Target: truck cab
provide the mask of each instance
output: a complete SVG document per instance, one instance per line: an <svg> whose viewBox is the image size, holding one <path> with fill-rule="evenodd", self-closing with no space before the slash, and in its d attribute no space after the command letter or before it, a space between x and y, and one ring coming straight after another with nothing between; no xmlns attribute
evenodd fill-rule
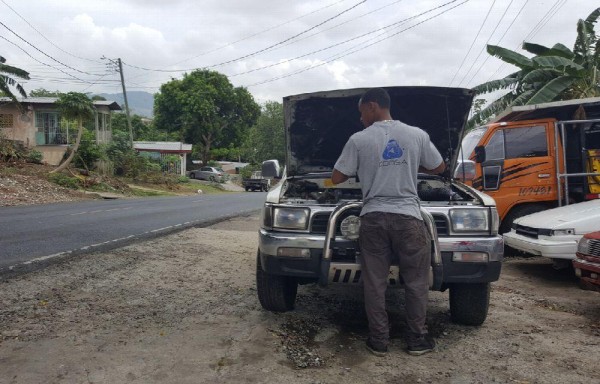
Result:
<svg viewBox="0 0 600 384"><path fill-rule="evenodd" d="M501 222L500 233L508 232L516 218L561 205L599 198L600 192L600 98L539 104L532 106L513 107L498 117L491 124L471 130L463 137L458 165L454 177L495 198ZM579 114L579 118L573 119L574 114Z"/></svg>

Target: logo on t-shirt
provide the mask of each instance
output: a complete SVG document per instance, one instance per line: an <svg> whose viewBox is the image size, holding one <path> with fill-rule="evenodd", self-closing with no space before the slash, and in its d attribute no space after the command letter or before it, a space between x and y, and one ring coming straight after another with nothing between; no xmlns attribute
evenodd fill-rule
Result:
<svg viewBox="0 0 600 384"><path fill-rule="evenodd" d="M403 154L403 152L399 145L397 141L393 139L389 140L383 152L382 157L385 160L391 160L400 158Z"/></svg>

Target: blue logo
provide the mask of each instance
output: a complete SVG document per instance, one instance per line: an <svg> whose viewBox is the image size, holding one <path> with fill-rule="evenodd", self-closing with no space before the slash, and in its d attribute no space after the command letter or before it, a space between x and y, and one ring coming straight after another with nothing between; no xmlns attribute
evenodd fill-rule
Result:
<svg viewBox="0 0 600 384"><path fill-rule="evenodd" d="M383 159L387 160L397 159L403 156L403 152L396 140L392 139L387 143L387 145L382 155Z"/></svg>

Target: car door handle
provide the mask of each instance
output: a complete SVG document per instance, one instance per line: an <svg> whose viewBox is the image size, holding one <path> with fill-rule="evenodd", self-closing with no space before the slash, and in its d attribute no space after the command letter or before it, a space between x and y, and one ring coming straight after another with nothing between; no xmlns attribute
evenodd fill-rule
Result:
<svg viewBox="0 0 600 384"><path fill-rule="evenodd" d="M549 178L550 178L551 175L549 174L544 173L546 174L538 174L538 178L542 179Z"/></svg>

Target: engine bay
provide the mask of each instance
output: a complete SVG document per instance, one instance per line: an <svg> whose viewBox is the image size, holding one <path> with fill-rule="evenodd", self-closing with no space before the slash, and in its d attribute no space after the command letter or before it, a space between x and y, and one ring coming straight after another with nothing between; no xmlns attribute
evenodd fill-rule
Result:
<svg viewBox="0 0 600 384"><path fill-rule="evenodd" d="M305 203L308 201L312 201L317 204L337 204L344 201L354 201L362 199L362 193L358 182L352 179L348 182L335 186L328 183L329 177L325 176L309 176L288 178L283 188L283 192L282 201L293 203ZM458 205L472 203L478 199L472 195L465 190L458 187L448 180L435 176L424 176L419 175L417 189L419 197L422 202L446 202L452 205Z"/></svg>

